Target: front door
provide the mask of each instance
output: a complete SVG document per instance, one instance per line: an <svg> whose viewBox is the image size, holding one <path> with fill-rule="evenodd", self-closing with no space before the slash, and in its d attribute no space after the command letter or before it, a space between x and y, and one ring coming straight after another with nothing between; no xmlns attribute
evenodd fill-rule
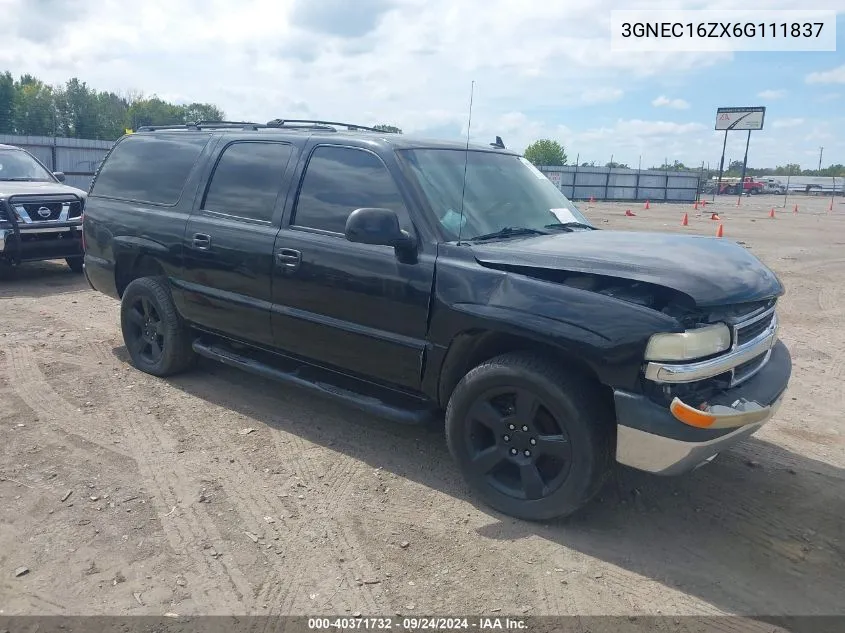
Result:
<svg viewBox="0 0 845 633"><path fill-rule="evenodd" d="M274 264L273 249L284 200L280 200L285 176L294 148L288 143L265 141L237 141L226 146L217 161L198 210L189 217L184 238L185 268L180 284L185 292L184 317L198 325L246 341L270 345L273 341L270 314L272 276Z"/></svg>
<svg viewBox="0 0 845 633"><path fill-rule="evenodd" d="M404 388L419 389L434 268L434 252L426 253L424 244L415 261L401 261L392 247L359 244L347 241L344 234L346 219L354 209L368 207L388 208L397 211L402 228L415 233L405 202L389 170L377 155L364 149L319 144L311 153L292 213L276 240L275 251L277 259L273 279L273 328L276 346L315 361Z"/></svg>

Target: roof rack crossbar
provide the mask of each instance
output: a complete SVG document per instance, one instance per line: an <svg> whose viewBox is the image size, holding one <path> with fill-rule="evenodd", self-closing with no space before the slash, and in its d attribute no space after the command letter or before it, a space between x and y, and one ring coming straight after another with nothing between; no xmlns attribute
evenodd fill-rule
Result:
<svg viewBox="0 0 845 633"><path fill-rule="evenodd" d="M339 126L351 131L360 130L385 133L385 130L381 130L372 127L355 124L339 122L318 120L298 119L275 119L267 123L267 127L281 127L291 123L294 124L311 124L316 127L333 126Z"/></svg>
<svg viewBox="0 0 845 633"><path fill-rule="evenodd" d="M256 122L236 121L201 120L193 124L199 127L218 128L226 128L230 127L237 128L252 128L256 129L260 127L267 127L264 125Z"/></svg>
<svg viewBox="0 0 845 633"><path fill-rule="evenodd" d="M175 124L153 125L143 125L135 129L136 132L145 131L172 130L199 129L195 123L186 123L184 124Z"/></svg>
<svg viewBox="0 0 845 633"><path fill-rule="evenodd" d="M217 128L224 128L255 129L267 127L261 123L249 122L223 121L204 121L190 122L182 124L149 125L139 126L136 131L180 130L193 129L195 130Z"/></svg>

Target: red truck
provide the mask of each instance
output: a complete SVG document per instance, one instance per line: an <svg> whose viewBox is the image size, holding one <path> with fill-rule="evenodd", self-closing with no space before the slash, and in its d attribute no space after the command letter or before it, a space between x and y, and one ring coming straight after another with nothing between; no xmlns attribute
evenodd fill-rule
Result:
<svg viewBox="0 0 845 633"><path fill-rule="evenodd" d="M740 190L740 185L742 185L742 192L752 195L760 194L764 192L765 183L756 180L752 177L747 177L740 183L740 178L723 179L718 191L719 194L738 194Z"/></svg>

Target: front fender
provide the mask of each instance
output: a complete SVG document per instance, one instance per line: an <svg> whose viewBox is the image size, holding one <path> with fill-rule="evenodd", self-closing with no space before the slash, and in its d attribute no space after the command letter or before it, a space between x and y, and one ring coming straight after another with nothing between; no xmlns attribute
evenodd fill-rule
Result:
<svg viewBox="0 0 845 633"><path fill-rule="evenodd" d="M464 261L439 263L436 281L436 300L433 306L429 332L435 361L439 349L444 359L457 336L469 332L496 332L521 337L557 350L561 353L588 366L603 384L615 388L635 390L639 380L645 347L650 336L657 332L678 331L682 329L677 320L660 312L606 295L527 276L483 267Z"/></svg>

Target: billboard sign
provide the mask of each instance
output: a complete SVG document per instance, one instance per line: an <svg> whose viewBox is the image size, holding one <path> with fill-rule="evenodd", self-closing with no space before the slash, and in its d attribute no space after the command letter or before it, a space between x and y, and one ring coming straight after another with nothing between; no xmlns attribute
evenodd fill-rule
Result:
<svg viewBox="0 0 845 633"><path fill-rule="evenodd" d="M761 130L763 127L766 107L725 107L717 109L717 114L715 130L719 131L732 130Z"/></svg>

